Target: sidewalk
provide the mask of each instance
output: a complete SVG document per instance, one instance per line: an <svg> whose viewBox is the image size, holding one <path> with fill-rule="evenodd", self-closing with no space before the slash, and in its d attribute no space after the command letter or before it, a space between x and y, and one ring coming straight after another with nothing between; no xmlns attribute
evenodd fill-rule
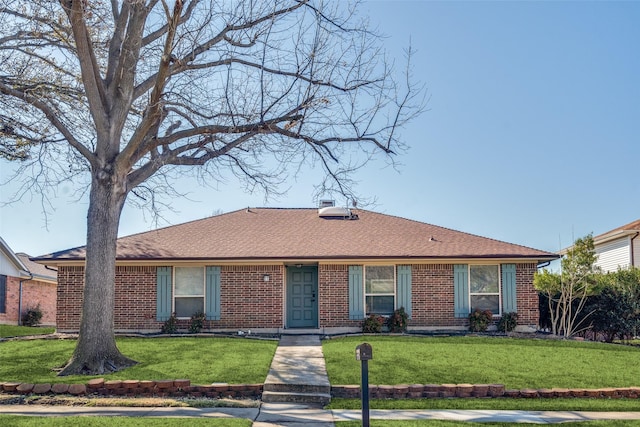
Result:
<svg viewBox="0 0 640 427"><path fill-rule="evenodd" d="M5 414L37 416L108 416L153 417L243 418L253 421L254 427L296 427L300 426L317 427L328 427L339 421L360 421L362 412L355 410L326 410L303 405L289 404L263 403L260 408L185 408L163 407L152 408L120 407L84 407L33 405L0 405L0 413ZM529 411L494 410L370 410L370 419L401 420L443 420L469 422L535 423L540 424L603 420L640 420L640 412Z"/></svg>
<svg viewBox="0 0 640 427"><path fill-rule="evenodd" d="M640 420L640 412L596 412L564 411L525 411L503 410L376 410L370 410L370 419L405 420L442 420L472 422L532 423L543 424L603 420ZM333 410L332 414L335 421L360 420L360 411L351 411Z"/></svg>

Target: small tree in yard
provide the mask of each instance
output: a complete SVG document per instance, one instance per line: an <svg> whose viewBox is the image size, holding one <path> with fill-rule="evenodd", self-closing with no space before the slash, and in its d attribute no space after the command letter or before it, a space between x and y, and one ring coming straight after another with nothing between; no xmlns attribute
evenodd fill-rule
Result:
<svg viewBox="0 0 640 427"><path fill-rule="evenodd" d="M599 270L594 264L597 259L592 236L577 239L561 261L561 273L554 273L544 270L540 273L536 273L534 277L534 287L547 298L551 320L552 334L567 337L572 336L584 327L583 322L588 318L590 313L581 314L589 296L597 293L597 285L596 276Z"/></svg>
<svg viewBox="0 0 640 427"><path fill-rule="evenodd" d="M89 196L83 301L79 338L73 356L60 375L113 372L136 363L119 352L113 331L114 323L116 240L124 202L147 207L156 215L177 195L171 180L187 173L214 187L231 177L239 179L249 191L260 189L267 195L278 192L278 185L307 167L319 166L326 177L318 184L316 197L331 192L352 198L353 173L377 155L393 163L392 155L404 149L398 129L422 110L422 90L410 82L409 66L398 84L380 48L380 39L355 12L350 3L315 0L235 1L175 0L32 0L28 2L0 0L0 158L20 161L13 179L25 181L17 200L29 190L41 195L47 207L47 188L53 191L63 182L71 182Z"/></svg>

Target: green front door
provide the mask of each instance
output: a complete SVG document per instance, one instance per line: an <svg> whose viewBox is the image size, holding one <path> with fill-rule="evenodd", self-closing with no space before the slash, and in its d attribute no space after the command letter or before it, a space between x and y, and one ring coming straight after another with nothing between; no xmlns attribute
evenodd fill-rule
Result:
<svg viewBox="0 0 640 427"><path fill-rule="evenodd" d="M287 269L287 327L292 328L318 328L318 309L317 296L318 292L317 267L313 266L307 266L299 267L289 266Z"/></svg>

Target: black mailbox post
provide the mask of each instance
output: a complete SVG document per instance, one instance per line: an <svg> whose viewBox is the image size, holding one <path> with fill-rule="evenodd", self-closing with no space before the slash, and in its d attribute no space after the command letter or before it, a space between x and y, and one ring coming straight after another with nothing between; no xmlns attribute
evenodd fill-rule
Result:
<svg viewBox="0 0 640 427"><path fill-rule="evenodd" d="M369 405L368 361L373 359L371 344L363 343L356 347L356 360L361 361L361 388L362 410L362 427L370 427Z"/></svg>

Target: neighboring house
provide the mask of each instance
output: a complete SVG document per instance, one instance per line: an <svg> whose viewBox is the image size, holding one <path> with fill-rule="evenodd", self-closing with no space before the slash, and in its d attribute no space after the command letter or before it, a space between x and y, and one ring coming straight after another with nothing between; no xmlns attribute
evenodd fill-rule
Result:
<svg viewBox="0 0 640 427"><path fill-rule="evenodd" d="M0 240L0 324L10 324L17 325L21 323L21 314L31 308L39 307L43 314L41 325L55 326L56 318L56 306L57 284L56 271L39 264L30 261L28 255L21 253L15 254L1 237Z"/></svg>
<svg viewBox="0 0 640 427"><path fill-rule="evenodd" d="M605 272L609 272L632 267L636 267L640 268L640 219L594 237L595 250L598 257L596 264Z"/></svg>
<svg viewBox="0 0 640 427"><path fill-rule="evenodd" d="M300 332L329 334L360 331L363 318L372 313L387 315L402 306L410 315L410 330L467 329L469 312L476 308L489 309L497 316L507 312L518 312L521 328L535 328L538 321L538 296L531 283L538 265L557 258L555 254L371 211L328 206L321 209L250 208L118 239L116 270L115 331L157 332L173 312L185 328L193 312L202 311L206 314L205 330L230 332L239 330L266 333ZM33 259L58 268L58 331L78 331L80 320L85 250L82 246Z"/></svg>

